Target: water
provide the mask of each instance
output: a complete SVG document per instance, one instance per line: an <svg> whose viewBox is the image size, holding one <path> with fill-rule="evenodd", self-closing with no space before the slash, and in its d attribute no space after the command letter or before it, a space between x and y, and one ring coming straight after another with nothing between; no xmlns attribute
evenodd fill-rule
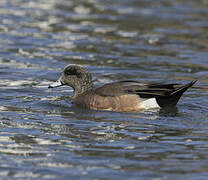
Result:
<svg viewBox="0 0 208 180"><path fill-rule="evenodd" d="M60 0L35 0L0 0L0 7L0 125L0 175L2 179L93 179L97 180L118 179L124 180L131 179L173 180L177 179L204 180L208 178L208 142L207 138L208 126L207 87L208 71L208 40L207 30L208 24L208 2L201 0L196 1L148 0L109 1L93 0L78 0L74 1ZM149 111L134 113L125 113L84 110L71 105L72 90L68 87L49 90L47 86L58 78L63 67L70 63L85 65L92 73L96 85L101 85L108 82L130 79L146 82L154 82L185 83L192 80L198 79L197 84L186 92L176 108L157 111Z"/></svg>

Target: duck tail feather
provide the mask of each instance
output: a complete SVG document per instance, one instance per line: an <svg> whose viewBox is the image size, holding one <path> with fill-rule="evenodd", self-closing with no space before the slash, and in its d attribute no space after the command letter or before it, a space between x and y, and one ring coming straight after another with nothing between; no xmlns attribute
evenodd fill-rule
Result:
<svg viewBox="0 0 208 180"><path fill-rule="evenodd" d="M160 107L175 106L178 102L181 97L186 90L192 86L198 81L196 79L195 81L191 81L191 82L179 88L178 88L174 91L168 96L166 97L162 97L156 98L157 102L158 103Z"/></svg>

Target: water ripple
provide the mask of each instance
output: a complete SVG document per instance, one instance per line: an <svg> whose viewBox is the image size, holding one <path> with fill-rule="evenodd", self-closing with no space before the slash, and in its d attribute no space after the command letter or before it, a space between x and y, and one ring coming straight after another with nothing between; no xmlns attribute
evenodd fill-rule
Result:
<svg viewBox="0 0 208 180"><path fill-rule="evenodd" d="M207 179L207 117L207 69L207 22L208 14L206 1L151 1L139 0L121 1L81 0L76 1L18 0L13 1L1 0L0 5L0 102L0 131L0 176L5 179L68 179L130 179L187 179ZM62 68L69 63L85 65L92 74L96 86L115 81L130 79L145 82L155 82L184 83L198 78L198 81L193 88L186 92L176 108L146 111L135 113L124 113L86 110L78 108L72 104L73 90L67 87L48 91L48 85L59 78Z"/></svg>

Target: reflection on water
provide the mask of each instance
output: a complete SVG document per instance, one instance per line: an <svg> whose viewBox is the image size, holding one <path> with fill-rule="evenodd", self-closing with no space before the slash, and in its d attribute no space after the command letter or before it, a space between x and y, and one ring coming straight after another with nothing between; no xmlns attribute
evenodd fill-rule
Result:
<svg viewBox="0 0 208 180"><path fill-rule="evenodd" d="M207 60L208 56L207 29L208 7L206 1L154 1L132 0L128 1L72 0L49 1L43 0L29 1L19 0L13 1L1 0L0 5L0 105L0 161L1 159L0 174L1 178L38 179L88 179L142 179L207 179L207 129L207 83L208 71ZM135 113L124 113L86 110L73 106L71 102L72 89L65 87L48 91L47 86L58 78L62 69L69 63L85 65L93 75L94 82L98 86L108 82L130 79L145 82L177 82L184 83L198 78L198 83L184 95L176 108L146 111Z"/></svg>

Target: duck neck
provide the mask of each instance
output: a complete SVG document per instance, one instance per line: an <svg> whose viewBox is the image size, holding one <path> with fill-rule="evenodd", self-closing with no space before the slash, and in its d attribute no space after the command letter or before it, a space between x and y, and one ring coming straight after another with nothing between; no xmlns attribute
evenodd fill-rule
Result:
<svg viewBox="0 0 208 180"><path fill-rule="evenodd" d="M86 84L85 84L79 87L74 88L74 98L84 93L93 89L93 83L91 82Z"/></svg>

